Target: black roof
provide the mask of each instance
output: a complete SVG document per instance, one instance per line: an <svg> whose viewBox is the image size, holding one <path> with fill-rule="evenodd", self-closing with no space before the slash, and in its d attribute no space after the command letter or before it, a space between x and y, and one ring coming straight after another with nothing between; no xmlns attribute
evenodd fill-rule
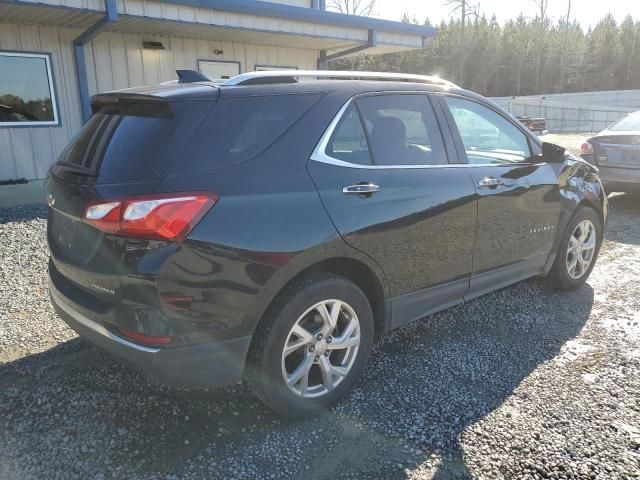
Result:
<svg viewBox="0 0 640 480"><path fill-rule="evenodd" d="M351 96L364 93L417 91L432 92L449 92L481 99L485 98L477 94L460 88L433 84L404 81L372 80L315 80L291 83L274 83L228 86L213 82L179 83L169 83L152 86L135 87L96 95L94 101L99 97L120 96L149 96L171 100L215 100L219 98L241 97L280 94L331 93L335 92L342 93L346 96Z"/></svg>

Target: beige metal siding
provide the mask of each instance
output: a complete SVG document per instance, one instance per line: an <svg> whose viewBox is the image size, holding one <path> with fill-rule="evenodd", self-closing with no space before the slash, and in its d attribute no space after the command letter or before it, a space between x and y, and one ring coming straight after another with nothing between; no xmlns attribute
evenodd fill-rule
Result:
<svg viewBox="0 0 640 480"><path fill-rule="evenodd" d="M52 66L58 104L60 111L61 126L56 127L18 128L4 128L0 126L0 179L10 179L23 178L30 179L43 178L50 164L69 141L72 135L81 125L78 91L75 75L73 55L71 46L73 39L81 32L77 30L48 27L0 23L0 50L27 51L50 53L52 57Z"/></svg>
<svg viewBox="0 0 640 480"><path fill-rule="evenodd" d="M143 17L150 17L160 19L230 27L252 30L266 30L276 32L301 34L319 37L327 37L337 39L366 41L368 37L367 29L361 28L351 28L308 22L303 22L278 18L228 12L203 8L198 8L181 5L173 5L150 0L118 0L118 10L119 14Z"/></svg>
<svg viewBox="0 0 640 480"><path fill-rule="evenodd" d="M422 37L417 35L409 35L396 33L392 33L380 31L377 39L380 44L385 44L399 46L404 46L412 48L422 48Z"/></svg>
<svg viewBox="0 0 640 480"><path fill-rule="evenodd" d="M289 66L301 69L316 69L317 52L313 50L243 44L232 42L223 42L129 33L103 33L87 46L86 51L88 70L89 88L91 93L129 87L129 86L154 84L176 78L175 69L197 69L197 60L239 61L241 65L241 72L252 71L255 65ZM160 41L166 50L149 50L141 48L143 40ZM223 54L215 54L221 50Z"/></svg>
<svg viewBox="0 0 640 480"><path fill-rule="evenodd" d="M265 0L265 1L273 3L285 4L286 5L302 7L310 8L312 5L312 0Z"/></svg>
<svg viewBox="0 0 640 480"><path fill-rule="evenodd" d="M105 10L104 0L20 0L28 3L50 5L92 10L103 11Z"/></svg>

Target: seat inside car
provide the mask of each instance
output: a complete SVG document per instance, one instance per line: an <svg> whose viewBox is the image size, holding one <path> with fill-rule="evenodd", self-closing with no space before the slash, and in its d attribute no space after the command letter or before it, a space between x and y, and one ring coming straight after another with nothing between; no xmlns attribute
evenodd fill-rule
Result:
<svg viewBox="0 0 640 480"><path fill-rule="evenodd" d="M380 116L375 119L371 130L370 141L372 145L372 150L377 153L380 158L375 159L377 164L400 163L406 163L409 159L409 151L407 145L406 127L403 121L396 117L390 116Z"/></svg>

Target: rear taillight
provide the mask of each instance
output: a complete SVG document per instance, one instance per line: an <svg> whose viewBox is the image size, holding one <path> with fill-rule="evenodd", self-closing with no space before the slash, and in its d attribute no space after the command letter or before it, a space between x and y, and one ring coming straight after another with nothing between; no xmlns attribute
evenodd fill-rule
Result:
<svg viewBox="0 0 640 480"><path fill-rule="evenodd" d="M171 241L182 241L202 217L217 201L218 197L208 192L189 193L161 194L157 195L92 203L87 206L83 215L83 221L102 231L113 234L140 238Z"/></svg>
<svg viewBox="0 0 640 480"><path fill-rule="evenodd" d="M590 155L594 153L593 146L588 142L584 142L581 146L581 155Z"/></svg>
<svg viewBox="0 0 640 480"><path fill-rule="evenodd" d="M168 345L173 341L173 337L165 336L152 336L143 334L136 332L123 328L118 328L118 332L124 337L136 343L151 346L164 346Z"/></svg>

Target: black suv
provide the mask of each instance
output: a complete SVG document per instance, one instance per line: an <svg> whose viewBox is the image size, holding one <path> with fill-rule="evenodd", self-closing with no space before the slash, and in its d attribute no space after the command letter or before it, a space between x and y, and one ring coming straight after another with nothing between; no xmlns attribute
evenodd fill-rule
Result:
<svg viewBox="0 0 640 480"><path fill-rule="evenodd" d="M282 414L305 415L330 406L351 389L365 367L374 339L397 327L529 277L546 276L562 289L571 290L583 284L594 266L607 217L607 201L595 167L553 145L544 144L519 121L483 97L434 78L381 74L289 71L242 74L221 84L206 82L168 84L97 95L93 100L93 115L53 166L47 180L50 295L58 314L82 336L127 363L168 384L195 388L247 382L266 404Z"/></svg>

